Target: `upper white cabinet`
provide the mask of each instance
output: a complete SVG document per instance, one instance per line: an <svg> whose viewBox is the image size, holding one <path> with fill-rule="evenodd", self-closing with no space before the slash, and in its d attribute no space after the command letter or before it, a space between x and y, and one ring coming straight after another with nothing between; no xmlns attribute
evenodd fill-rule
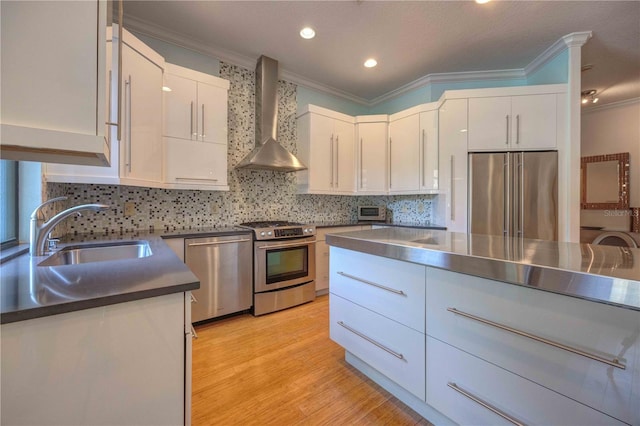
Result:
<svg viewBox="0 0 640 426"><path fill-rule="evenodd" d="M164 136L189 140L227 144L227 116L229 81L207 74L195 71L190 69L167 63L165 67L164 84L164 105L165 109L164 130Z"/></svg>
<svg viewBox="0 0 640 426"><path fill-rule="evenodd" d="M386 194L388 186L388 147L387 143L388 139L388 115L356 116L356 145L358 150L357 155L357 192L371 194Z"/></svg>
<svg viewBox="0 0 640 426"><path fill-rule="evenodd" d="M122 108L121 138L118 144L116 129L112 129L111 135L112 147L110 155L111 166L107 168L101 167L46 164L44 171L46 180L53 182L64 182L132 185L137 186L162 187L162 165L163 157L162 134L162 91L164 59L134 36L123 29L122 58L122 75L118 77L116 60L118 46L117 31L113 33L113 43L108 43L108 51L113 50L111 71L112 79L111 89L112 97L110 116L115 119L118 115L118 107ZM118 78L122 79L121 86L122 92L118 94Z"/></svg>
<svg viewBox="0 0 640 426"><path fill-rule="evenodd" d="M164 142L165 146L164 165L164 178L166 186L171 188L188 189L228 190L227 179L227 138L228 97L229 81L210 75L171 64L165 64L164 85Z"/></svg>
<svg viewBox="0 0 640 426"><path fill-rule="evenodd" d="M467 233L467 111L468 99L447 99L439 109L439 187L442 195L437 202L445 205L440 207L444 215L444 223L449 231Z"/></svg>
<svg viewBox="0 0 640 426"><path fill-rule="evenodd" d="M430 103L406 110L390 116L389 133L389 172L390 176L389 193L434 193L438 191L438 139L438 118L437 103Z"/></svg>
<svg viewBox="0 0 640 426"><path fill-rule="evenodd" d="M397 114L390 116L389 133L389 192L394 193L414 193L420 190L420 127L419 114L413 114L396 118Z"/></svg>
<svg viewBox="0 0 640 426"><path fill-rule="evenodd" d="M106 42L107 8L105 1L59 2L2 1L0 5L1 74L1 157L5 159L54 162L108 166L110 154L108 142L105 137L106 105Z"/></svg>
<svg viewBox="0 0 640 426"><path fill-rule="evenodd" d="M469 98L469 151L494 150L532 150L557 149L557 97L556 93L516 96L502 96Z"/></svg>
<svg viewBox="0 0 640 426"><path fill-rule="evenodd" d="M307 165L309 169L298 172L298 191L302 193L349 194L355 193L355 131L354 118L349 116L309 104L298 118L298 156L303 163Z"/></svg>

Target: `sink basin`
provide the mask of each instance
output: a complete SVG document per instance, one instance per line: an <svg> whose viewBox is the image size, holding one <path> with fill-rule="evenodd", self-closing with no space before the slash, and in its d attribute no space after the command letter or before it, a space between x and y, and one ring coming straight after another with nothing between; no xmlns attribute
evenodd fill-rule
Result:
<svg viewBox="0 0 640 426"><path fill-rule="evenodd" d="M54 266L84 264L87 263L120 260L142 258L153 255L148 242L149 241L140 240L136 241L120 242L68 246L53 254L37 265L40 266Z"/></svg>

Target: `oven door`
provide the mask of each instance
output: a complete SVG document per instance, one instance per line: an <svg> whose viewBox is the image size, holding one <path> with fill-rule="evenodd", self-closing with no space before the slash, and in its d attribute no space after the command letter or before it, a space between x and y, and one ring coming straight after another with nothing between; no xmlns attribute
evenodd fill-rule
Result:
<svg viewBox="0 0 640 426"><path fill-rule="evenodd" d="M269 241L255 241L255 292L264 292L309 282L315 280L315 237L291 240Z"/></svg>

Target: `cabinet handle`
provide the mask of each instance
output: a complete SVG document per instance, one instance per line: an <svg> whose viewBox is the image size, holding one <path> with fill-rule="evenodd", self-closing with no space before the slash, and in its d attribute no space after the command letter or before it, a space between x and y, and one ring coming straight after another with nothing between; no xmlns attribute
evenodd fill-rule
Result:
<svg viewBox="0 0 640 426"><path fill-rule="evenodd" d="M333 181L334 175L334 150L333 146L334 142L334 137L332 133L330 141L330 173L331 171L330 185L333 189L334 183L334 179Z"/></svg>
<svg viewBox="0 0 640 426"><path fill-rule="evenodd" d="M202 135L203 141L206 136L205 133L205 106L203 102L202 107Z"/></svg>
<svg viewBox="0 0 640 426"><path fill-rule="evenodd" d="M506 120L506 137L505 144L508 145L509 143L509 116L507 115L505 116Z"/></svg>
<svg viewBox="0 0 640 426"><path fill-rule="evenodd" d="M426 139L426 133L424 128L422 131L422 149L423 153L422 158L422 185L424 188L425 184L425 180L426 163L425 159L426 153L426 147L425 143Z"/></svg>
<svg viewBox="0 0 640 426"><path fill-rule="evenodd" d="M396 352L358 331L352 328L341 321L338 321L337 324L341 326L360 337L369 342L399 359L404 359L404 356L400 353Z"/></svg>
<svg viewBox="0 0 640 426"><path fill-rule="evenodd" d="M112 70L109 70L108 77L108 86L107 91L108 89L107 100L107 121L104 123L108 126L118 126L118 123L112 122L111 112L111 108L112 98L111 94L112 88ZM111 129L108 127L106 136L109 147L111 148Z"/></svg>
<svg viewBox="0 0 640 426"><path fill-rule="evenodd" d="M339 187L339 136L340 135L336 136L336 150L335 148L336 156L336 164L335 168L336 172L336 178L335 183L336 187Z"/></svg>
<svg viewBox="0 0 640 426"><path fill-rule="evenodd" d="M610 360L588 352L572 347L535 335L492 321L455 309L457 308L448 307L447 311L500 329L524 337L576 354L620 369L626 369L625 365L620 363L617 358Z"/></svg>
<svg viewBox="0 0 640 426"><path fill-rule="evenodd" d="M519 144L519 140L520 124L519 114L517 115L516 116L516 144Z"/></svg>
<svg viewBox="0 0 640 426"><path fill-rule="evenodd" d="M379 284L360 278L354 276L340 271L337 274L359 282L361 282L378 288L400 295L407 295L401 290L394 289L380 284Z"/></svg>
<svg viewBox="0 0 640 426"><path fill-rule="evenodd" d="M392 187L392 172L393 168L392 157L392 139L390 136L389 141L389 189L393 188Z"/></svg>
<svg viewBox="0 0 640 426"><path fill-rule="evenodd" d="M193 339L198 339L198 336L192 324L191 326L191 335Z"/></svg>
<svg viewBox="0 0 640 426"><path fill-rule="evenodd" d="M124 43L123 40L123 0L119 0L117 4L118 4L118 72L117 76L118 82L118 97L120 97L122 93L122 67L123 61L122 59ZM122 141L122 104L118 99L118 105L117 120L118 126L117 137L118 141Z"/></svg>
<svg viewBox="0 0 640 426"><path fill-rule="evenodd" d="M450 220L453 221L455 220L455 156L451 154L450 161L450 165L451 169L450 174L450 188L451 186L450 192L451 196L450 209Z"/></svg>
<svg viewBox="0 0 640 426"><path fill-rule="evenodd" d="M131 124L132 116L132 78L129 74L128 79L125 83L125 96L127 107L127 147L127 153L126 166L130 174L132 171L132 122Z"/></svg>
<svg viewBox="0 0 640 426"><path fill-rule="evenodd" d="M195 134L193 130L194 126L194 103L195 102L191 101L190 106L190 138L193 139L193 137Z"/></svg>
<svg viewBox="0 0 640 426"><path fill-rule="evenodd" d="M215 241L211 242L195 243L191 243L187 244L188 247L199 246L208 246L224 244L235 243L245 242L249 242L252 240L248 239L234 239L236 240L231 240Z"/></svg>
<svg viewBox="0 0 640 426"><path fill-rule="evenodd" d="M517 420L483 400L467 391L459 387L456 383L448 382L447 386L451 388L457 392L477 403L487 409L511 423L518 426L524 426L524 423Z"/></svg>
<svg viewBox="0 0 640 426"><path fill-rule="evenodd" d="M190 293L190 302L193 303L198 303L197 299L196 298L193 294L194 293Z"/></svg>
<svg viewBox="0 0 640 426"><path fill-rule="evenodd" d="M361 138L360 143L360 188L363 189L363 162L362 158L363 154L363 138Z"/></svg>
<svg viewBox="0 0 640 426"><path fill-rule="evenodd" d="M205 178L201 178L183 177L175 177L175 180L192 181L201 181L212 182L216 182L219 180L217 179Z"/></svg>

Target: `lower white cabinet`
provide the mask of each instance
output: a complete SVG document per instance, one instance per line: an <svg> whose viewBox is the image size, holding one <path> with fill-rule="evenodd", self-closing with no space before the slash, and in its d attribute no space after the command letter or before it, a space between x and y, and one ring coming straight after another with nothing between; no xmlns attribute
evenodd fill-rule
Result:
<svg viewBox="0 0 640 426"><path fill-rule="evenodd" d="M413 394L421 400L425 400L425 335L417 331L331 293L330 298L330 337L347 350Z"/></svg>
<svg viewBox="0 0 640 426"><path fill-rule="evenodd" d="M519 376L431 337L427 336L426 348L427 403L457 423L463 425L506 425L511 424L566 425L622 425L622 422L559 394L551 391Z"/></svg>
<svg viewBox="0 0 640 426"><path fill-rule="evenodd" d="M190 355L191 323L185 319L190 292L167 295L6 324L1 327L1 391L2 407L0 423L15 425L55 424L64 425L115 424L170 425L183 424L190 416L190 372L191 359Z"/></svg>
<svg viewBox="0 0 640 426"><path fill-rule="evenodd" d="M316 291L319 295L327 292L329 288L329 269L330 249L325 240L325 236L328 234L348 232L370 229L370 225L357 225L353 226L331 227L316 229L316 284Z"/></svg>

